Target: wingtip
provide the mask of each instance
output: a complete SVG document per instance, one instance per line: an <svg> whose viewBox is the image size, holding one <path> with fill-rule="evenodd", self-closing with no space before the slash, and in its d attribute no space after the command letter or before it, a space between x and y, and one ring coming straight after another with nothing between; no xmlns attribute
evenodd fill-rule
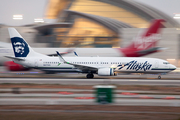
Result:
<svg viewBox="0 0 180 120"><path fill-rule="evenodd" d="M60 55L58 51L57 52L56 50L57 55L61 56Z"/></svg>

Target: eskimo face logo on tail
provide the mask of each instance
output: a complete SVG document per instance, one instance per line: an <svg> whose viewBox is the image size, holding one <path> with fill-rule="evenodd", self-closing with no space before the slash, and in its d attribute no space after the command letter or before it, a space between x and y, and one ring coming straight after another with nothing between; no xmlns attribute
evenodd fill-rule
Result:
<svg viewBox="0 0 180 120"><path fill-rule="evenodd" d="M18 53L20 53L22 55L24 53L24 49L25 45L24 43L17 42L15 43L16 42L13 43L15 47L13 48L15 48L15 52Z"/></svg>
<svg viewBox="0 0 180 120"><path fill-rule="evenodd" d="M27 43L21 38L17 37L13 37L15 38L11 38L11 40L14 52L16 58L17 57L26 57L27 56L29 52L29 48Z"/></svg>
<svg viewBox="0 0 180 120"><path fill-rule="evenodd" d="M126 70L135 70L138 71L138 70L144 70L144 71L149 70L151 68L152 64L149 63L146 61L144 63L137 63L137 61L134 60L128 63L125 64L123 65L119 65L117 66L119 70L122 69L123 67L126 67ZM126 67L127 66L127 67Z"/></svg>

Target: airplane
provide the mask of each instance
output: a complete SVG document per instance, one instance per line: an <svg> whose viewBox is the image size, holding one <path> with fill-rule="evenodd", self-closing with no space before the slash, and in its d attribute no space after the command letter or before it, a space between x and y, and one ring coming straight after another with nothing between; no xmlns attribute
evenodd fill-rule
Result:
<svg viewBox="0 0 180 120"><path fill-rule="evenodd" d="M153 21L149 28L145 30L140 34L138 34L136 38L135 37L131 44L124 48L70 48L72 49L66 48L32 48L36 51L43 54L50 56L57 56L57 54L54 54L54 51L61 51L60 54L64 56L74 56L73 51L77 51L75 52L78 53L79 56L98 56L96 55L103 57L139 57L164 50L164 48L158 47L156 47L157 42L161 39L160 30L161 22L165 22L165 21L161 19L157 19ZM6 58L2 57L1 57L0 62L1 65L5 65L8 70L11 71L18 71L29 70L29 68L24 68L23 66L13 62L14 61L8 61ZM12 48L0 48L0 56L3 56L8 55L8 56L13 55L13 51ZM0 47L4 47L2 46L0 45ZM5 44L6 46L8 45L6 44Z"/></svg>
<svg viewBox="0 0 180 120"><path fill-rule="evenodd" d="M177 68L173 65L164 60L155 58L151 58L131 57L77 57L79 56L73 57L62 57L58 51L56 51L58 57L53 57L49 56L36 52L32 49L21 35L13 28L8 28L14 53L14 56L4 56L11 59L16 63L20 64L29 68L39 69L39 70L51 72L74 72L83 73L87 74L85 78L94 78L94 74L96 74L100 76L114 76L118 73L143 73L147 74L152 73L154 74L167 73L171 71L176 69ZM158 78L160 79L161 77L159 74Z"/></svg>

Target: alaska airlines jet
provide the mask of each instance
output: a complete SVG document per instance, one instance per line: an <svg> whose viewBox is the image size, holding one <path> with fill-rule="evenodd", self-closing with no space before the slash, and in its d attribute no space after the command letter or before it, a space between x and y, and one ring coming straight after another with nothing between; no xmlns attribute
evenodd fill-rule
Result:
<svg viewBox="0 0 180 120"><path fill-rule="evenodd" d="M161 19L158 19L153 21L149 28L145 29L140 35L139 33L129 46L122 48L70 48L72 49L66 48L33 48L35 51L49 56L57 56L57 54L54 54L54 51L59 51L62 56L62 54L69 57L70 57L74 56L73 51L75 51L79 54L78 55L85 57L90 56L98 56L96 55L103 57L138 57L161 51L164 49L156 46L157 42L161 39L160 30L161 22L165 21ZM21 65L15 63L11 61L6 62L4 62L8 60L3 57L1 57L2 56L8 55L9 56L13 55L13 50L10 48L0 48L0 55L1 59L0 60L0 65L5 65L8 70L13 71L17 71L28 70L28 68L26 68ZM0 47L3 47L4 45L5 44L0 45Z"/></svg>
<svg viewBox="0 0 180 120"><path fill-rule="evenodd" d="M13 59L14 62L22 65L26 67L38 69L45 71L52 72L76 72L85 73L87 74L86 78L92 78L95 76L92 74L97 74L100 76L113 76L117 74L115 73L166 73L176 69L177 68L173 65L164 60L153 58L149 58L127 57L62 57L56 50L58 57L52 57L35 52L28 44L18 32L13 28L8 28L15 57L7 56L6 57Z"/></svg>

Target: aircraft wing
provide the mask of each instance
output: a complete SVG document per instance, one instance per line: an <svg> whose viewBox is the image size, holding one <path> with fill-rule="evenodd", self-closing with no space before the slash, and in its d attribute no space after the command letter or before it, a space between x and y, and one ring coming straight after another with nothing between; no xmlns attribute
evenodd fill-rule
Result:
<svg viewBox="0 0 180 120"><path fill-rule="evenodd" d="M21 58L14 57L10 56L3 56L14 60L18 60L25 61L25 59Z"/></svg>
<svg viewBox="0 0 180 120"><path fill-rule="evenodd" d="M69 53L71 53L75 50L73 49L68 49L67 52L60 52L59 51L60 55L65 55ZM56 54L47 54L47 56L59 56Z"/></svg>
<svg viewBox="0 0 180 120"><path fill-rule="evenodd" d="M155 52L160 51L165 49L167 48L156 47L152 47L154 48L149 48L151 49L137 51L137 53L142 55L143 53L143 55L146 54Z"/></svg>
<svg viewBox="0 0 180 120"><path fill-rule="evenodd" d="M11 48L12 47L11 43L1 42L0 43L0 48Z"/></svg>
<svg viewBox="0 0 180 120"><path fill-rule="evenodd" d="M83 70L81 71L86 71L91 70L92 71L96 71L99 69L96 67L87 66L83 65L75 64L65 61L61 55L60 56L59 52L56 51L58 56L59 56L60 61L65 63L68 64L72 65L77 68Z"/></svg>
<svg viewBox="0 0 180 120"><path fill-rule="evenodd" d="M97 71L99 69L95 67L93 67L82 65L74 64L70 63L68 64L72 65L77 68L83 70L81 71L86 71L90 70L93 71Z"/></svg>
<svg viewBox="0 0 180 120"><path fill-rule="evenodd" d="M59 56L56 54L47 54L47 56ZM69 54L66 52L62 52L64 53L59 53L62 55Z"/></svg>

